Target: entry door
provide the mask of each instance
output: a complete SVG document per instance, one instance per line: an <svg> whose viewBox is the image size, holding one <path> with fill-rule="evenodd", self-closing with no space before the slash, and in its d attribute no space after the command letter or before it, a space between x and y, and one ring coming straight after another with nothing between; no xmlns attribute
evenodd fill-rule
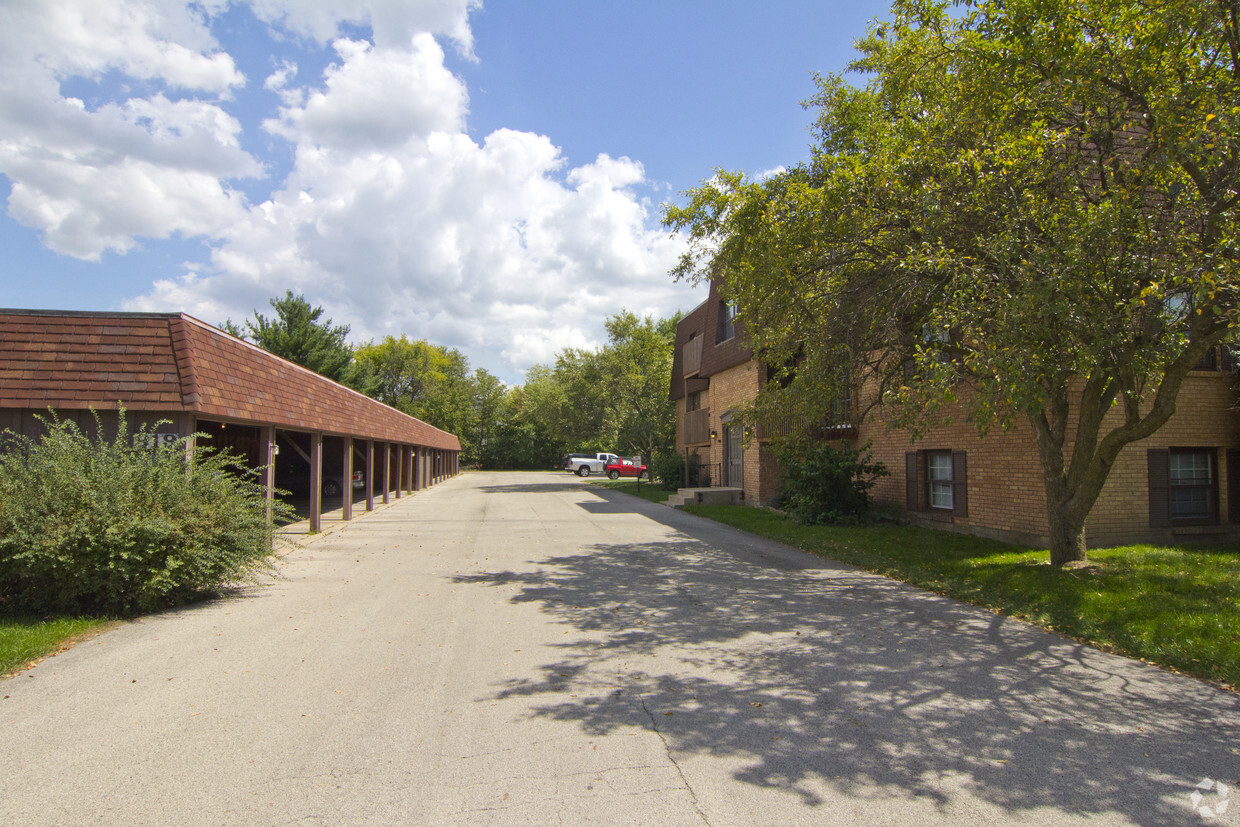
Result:
<svg viewBox="0 0 1240 827"><path fill-rule="evenodd" d="M726 486L743 488L743 469L742 428L738 425L726 425L724 429L724 468L725 477L724 482Z"/></svg>

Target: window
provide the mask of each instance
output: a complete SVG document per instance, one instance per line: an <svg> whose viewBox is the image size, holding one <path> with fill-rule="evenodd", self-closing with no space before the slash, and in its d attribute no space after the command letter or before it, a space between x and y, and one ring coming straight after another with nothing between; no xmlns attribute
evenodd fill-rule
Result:
<svg viewBox="0 0 1240 827"><path fill-rule="evenodd" d="M731 302L721 301L719 306L718 317L717 344L735 337L735 319L737 314L736 305Z"/></svg>
<svg viewBox="0 0 1240 827"><path fill-rule="evenodd" d="M1217 524L1219 520L1219 479L1216 448L1173 448L1169 449L1151 449L1147 452L1150 514L1150 527L1166 527Z"/></svg>
<svg viewBox="0 0 1240 827"><path fill-rule="evenodd" d="M967 453L963 451L936 450L908 451L905 456L906 508L910 511L922 511L947 512L954 517L968 517Z"/></svg>
<svg viewBox="0 0 1240 827"><path fill-rule="evenodd" d="M1169 478L1170 510L1173 523L1181 521L1216 521L1217 489L1217 475L1214 467L1215 455L1214 450L1194 450L1172 449L1169 456Z"/></svg>
<svg viewBox="0 0 1240 827"><path fill-rule="evenodd" d="M927 452L927 474L929 489L929 503L931 508L944 509L953 509L953 483L952 464L950 452L944 451Z"/></svg>
<svg viewBox="0 0 1240 827"><path fill-rule="evenodd" d="M688 394L686 398L686 411L696 411L701 409L702 405L702 391L695 391Z"/></svg>

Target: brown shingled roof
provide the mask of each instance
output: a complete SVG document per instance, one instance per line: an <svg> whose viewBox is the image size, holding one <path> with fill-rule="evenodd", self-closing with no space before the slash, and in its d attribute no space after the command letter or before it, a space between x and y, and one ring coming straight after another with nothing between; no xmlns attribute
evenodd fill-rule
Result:
<svg viewBox="0 0 1240 827"><path fill-rule="evenodd" d="M453 450L461 449L458 438L184 314L84 313L0 309L0 408L37 409L108 409L120 403L130 410L192 412L200 416L269 424L289 429L321 432Z"/></svg>

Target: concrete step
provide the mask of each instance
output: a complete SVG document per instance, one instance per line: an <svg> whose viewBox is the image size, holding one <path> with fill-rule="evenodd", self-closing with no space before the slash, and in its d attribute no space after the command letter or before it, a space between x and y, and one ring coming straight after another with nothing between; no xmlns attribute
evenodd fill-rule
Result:
<svg viewBox="0 0 1240 827"><path fill-rule="evenodd" d="M743 498L743 489L731 487L715 487L711 488L681 488L664 503L672 508L678 508L687 504L736 505L740 504Z"/></svg>

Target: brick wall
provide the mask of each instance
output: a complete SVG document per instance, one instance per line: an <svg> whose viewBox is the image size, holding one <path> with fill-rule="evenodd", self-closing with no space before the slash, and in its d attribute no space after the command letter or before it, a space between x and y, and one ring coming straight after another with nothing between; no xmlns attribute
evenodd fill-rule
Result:
<svg viewBox="0 0 1240 827"><path fill-rule="evenodd" d="M734 411L739 411L756 396L759 388L759 367L756 361L751 360L742 364L711 375L709 385L702 393L702 406L709 409L710 429L717 435L708 445L695 449L701 462L710 465L713 485L722 484L721 474L724 461L724 418ZM768 502L777 492L778 469L770 455L769 445L754 439L748 439L743 446L743 486L746 503L759 504ZM684 429L685 401L677 401L678 439L683 439ZM678 448L683 455L685 446L682 442Z"/></svg>
<svg viewBox="0 0 1240 827"><path fill-rule="evenodd" d="M1192 539L1240 539L1240 526L1227 524L1229 498L1240 496L1240 491L1227 491L1225 449L1240 447L1240 412L1236 411L1237 395L1230 387L1235 378L1214 371L1191 374L1182 388L1176 413L1169 422L1150 438L1131 444L1121 451L1086 525L1086 544L1096 547L1141 542L1171 542ZM958 414L952 423L931 428L914 444L906 432L893 430L881 423L881 409L859 427L858 441L872 441L874 458L886 465L892 476L881 479L873 490L877 501L920 522L961 531L1039 545L1047 544L1048 528L1042 472L1032 428L1023 419L1007 431L995 429L980 438L975 427ZM1207 527L1156 529L1150 527L1147 448L1218 448L1220 525ZM916 450L965 450L967 457L968 516L964 517L938 512L905 512L905 453ZM1103 433L1121 420L1118 408L1107 415ZM1064 454L1070 456L1072 434Z"/></svg>

